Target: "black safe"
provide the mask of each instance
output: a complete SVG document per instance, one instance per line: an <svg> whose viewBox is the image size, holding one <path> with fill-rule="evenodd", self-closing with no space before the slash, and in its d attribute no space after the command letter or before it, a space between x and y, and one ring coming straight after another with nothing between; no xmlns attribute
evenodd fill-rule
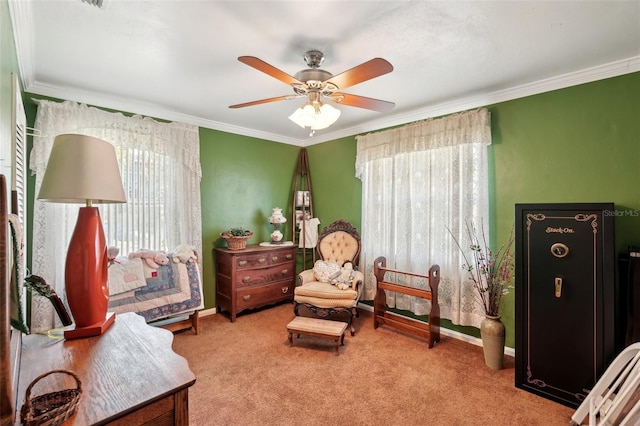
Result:
<svg viewBox="0 0 640 426"><path fill-rule="evenodd" d="M615 214L613 203L571 203L567 204L515 204L515 251L516 259L515 282L515 386L571 407L577 407L586 396L615 355L615 254L613 221Z"/></svg>

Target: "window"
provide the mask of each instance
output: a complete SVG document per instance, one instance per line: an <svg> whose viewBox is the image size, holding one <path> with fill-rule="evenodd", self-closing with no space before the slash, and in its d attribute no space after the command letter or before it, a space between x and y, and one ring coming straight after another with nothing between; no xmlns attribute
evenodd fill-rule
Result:
<svg viewBox="0 0 640 426"><path fill-rule="evenodd" d="M486 109L411 124L400 128L357 137L356 175L362 182L362 249L360 264L365 276L363 300L372 300L375 294L375 280L372 269L376 257L385 255L389 268L425 274L433 263L441 266L440 303L442 316L462 325L479 325L483 315L476 305L473 289L462 275L462 259L450 231L462 242L465 222L484 223L485 229L489 211L488 198L488 168L487 145L491 143L490 114ZM428 314L428 302L405 295L386 294L389 306L412 311L419 315Z"/></svg>
<svg viewBox="0 0 640 426"><path fill-rule="evenodd" d="M39 102L35 126L40 135L35 137L30 160L31 171L36 175L35 193L38 193L55 136L66 133L81 133L111 142L115 147L128 203L98 205L108 245L119 247L121 256L139 249L165 250L169 252L182 243L191 244L200 252L202 244L201 228L199 136L198 127L176 123L161 123L146 117L136 116L130 117L67 101L60 103L43 100ZM60 294L64 294L64 267L67 245L76 222L79 205L73 205L41 202L34 200L33 273L42 276ZM35 301L32 305L32 329L35 323L41 329L51 328L54 316L48 303Z"/></svg>

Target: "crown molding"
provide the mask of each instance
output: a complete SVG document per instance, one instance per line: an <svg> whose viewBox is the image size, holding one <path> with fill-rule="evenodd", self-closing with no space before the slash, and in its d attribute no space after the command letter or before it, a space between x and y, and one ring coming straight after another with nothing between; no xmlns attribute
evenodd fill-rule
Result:
<svg viewBox="0 0 640 426"><path fill-rule="evenodd" d="M299 139L283 137L282 135L259 131L212 120L205 119L195 116L176 112L151 103L146 103L125 98L118 97L61 86L43 84L35 82L25 87L25 91L36 95L66 100L85 104L101 108L106 108L124 112L146 116L158 119L178 122L215 130L276 142L300 146L304 146L304 141Z"/></svg>
<svg viewBox="0 0 640 426"><path fill-rule="evenodd" d="M32 26L32 15L31 2L27 1L9 0L8 3L14 37L14 41L18 58L18 66L22 83L24 88L31 86L35 80L34 72L33 47L31 30Z"/></svg>
<svg viewBox="0 0 640 426"><path fill-rule="evenodd" d="M470 96L432 105L405 113L394 115L388 115L381 119L368 122L360 126L355 126L339 132L324 134L306 144L311 145L337 139L410 123L429 118L451 114L535 95L605 79L640 71L640 56L636 56L549 78L525 84L502 90Z"/></svg>

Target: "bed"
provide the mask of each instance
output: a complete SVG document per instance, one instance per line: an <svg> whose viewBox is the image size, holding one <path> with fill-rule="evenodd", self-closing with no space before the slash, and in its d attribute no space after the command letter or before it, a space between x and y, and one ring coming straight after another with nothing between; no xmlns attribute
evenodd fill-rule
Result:
<svg viewBox="0 0 640 426"><path fill-rule="evenodd" d="M172 331L191 329L197 334L199 322L199 310L203 308L202 285L200 270L197 262L190 261L184 262L173 260L172 254L168 254L169 261L165 264L151 266L141 258L116 257L109 267L109 311L117 313L134 312L144 317L147 323L164 327Z"/></svg>

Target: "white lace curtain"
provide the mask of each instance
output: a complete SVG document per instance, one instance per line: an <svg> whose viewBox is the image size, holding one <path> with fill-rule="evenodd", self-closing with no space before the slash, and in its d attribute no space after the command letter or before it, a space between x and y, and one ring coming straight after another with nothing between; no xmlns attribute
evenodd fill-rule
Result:
<svg viewBox="0 0 640 426"><path fill-rule="evenodd" d="M398 128L357 137L356 175L362 182L362 249L359 266L365 274L363 300L372 300L375 295L375 278L373 274L373 262L379 255L387 258L387 267L426 275L432 264L439 264L441 268L439 299L442 317L451 319L454 324L478 326L483 317L481 307L476 304L474 289L462 269L464 262L449 229L460 242L466 241L465 223L482 224L488 232L488 167L487 146L491 144L490 113L483 109L415 123ZM418 315L428 314L430 307L428 302L404 294L387 293L387 305L411 311ZM408 285L426 288L426 282L413 282L406 277L389 278Z"/></svg>
<svg viewBox="0 0 640 426"><path fill-rule="evenodd" d="M38 105L35 127L39 136L34 137L29 166L35 177L32 254L32 273L43 277L59 295L64 295L64 268L68 243L76 222L80 205L40 202L37 198L54 139L58 134L71 133L85 134L105 140L115 145L127 200L126 204L98 204L108 246L118 246L122 255L142 248L170 251L182 243L191 244L202 254L202 246L200 187L201 173L199 147L199 131L197 126L174 123L161 123L149 118L138 116L128 117L120 113L112 113L85 105L67 101L61 103L41 100ZM34 297L32 304L31 327L33 331L45 330L59 324L50 303L41 297Z"/></svg>

